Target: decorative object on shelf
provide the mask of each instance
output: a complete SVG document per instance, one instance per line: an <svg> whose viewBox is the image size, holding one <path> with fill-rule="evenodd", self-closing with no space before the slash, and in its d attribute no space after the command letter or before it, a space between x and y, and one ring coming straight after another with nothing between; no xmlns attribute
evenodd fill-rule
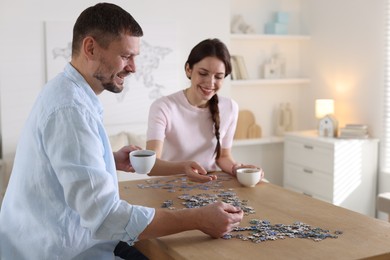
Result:
<svg viewBox="0 0 390 260"><path fill-rule="evenodd" d="M244 139L261 138L261 127L255 123L255 118L252 112L248 110L240 110L239 113L236 130L234 137L234 139Z"/></svg>
<svg viewBox="0 0 390 260"><path fill-rule="evenodd" d="M365 139L369 138L368 125L364 124L346 124L346 126L342 128L340 128L340 133L339 138L348 139Z"/></svg>
<svg viewBox="0 0 390 260"><path fill-rule="evenodd" d="M284 130L284 118L283 114L284 110L284 105L285 104L281 103L279 104L279 108L277 108L276 115L276 125L275 134L278 136L283 136L285 131Z"/></svg>
<svg viewBox="0 0 390 260"><path fill-rule="evenodd" d="M285 59L281 53L275 53L271 58L267 60L263 66L263 77L266 79L274 79L281 78L285 77L286 69L286 64Z"/></svg>
<svg viewBox="0 0 390 260"><path fill-rule="evenodd" d="M280 103L278 108L276 112L276 125L275 134L278 136L283 136L286 132L291 131L293 130L292 123L292 117L293 117L290 103Z"/></svg>
<svg viewBox="0 0 390 260"><path fill-rule="evenodd" d="M285 108L283 112L284 124L284 128L286 132L292 131L293 130L292 123L293 123L292 120L293 114L292 116L292 111L290 103L286 103Z"/></svg>
<svg viewBox="0 0 390 260"><path fill-rule="evenodd" d="M276 63L277 61L280 77L280 78L284 78L286 75L286 60L283 54L279 52L274 55L274 59L276 59Z"/></svg>
<svg viewBox="0 0 390 260"><path fill-rule="evenodd" d="M233 55L231 56L232 66L232 78L235 80L245 80L249 78L247 70L243 56L239 55Z"/></svg>
<svg viewBox="0 0 390 260"><path fill-rule="evenodd" d="M244 17L243 19L242 15L237 15L232 18L231 27L231 33L235 33L240 34L240 33L245 34L254 34L255 32L255 31L252 26L245 22Z"/></svg>
<svg viewBox="0 0 390 260"><path fill-rule="evenodd" d="M274 15L274 20L270 22L266 23L265 28L265 33L268 34L287 34L288 32L288 26L289 18L289 14L285 12L276 12Z"/></svg>
<svg viewBox="0 0 390 260"><path fill-rule="evenodd" d="M319 136L328 137L337 137L338 123L336 119L333 114L334 114L334 100L330 99L317 99L316 101L315 110L316 118L319 118L318 130Z"/></svg>
<svg viewBox="0 0 390 260"><path fill-rule="evenodd" d="M319 125L318 132L319 130L319 135L325 137L336 137L337 135L337 121L333 115L328 115L319 120Z"/></svg>

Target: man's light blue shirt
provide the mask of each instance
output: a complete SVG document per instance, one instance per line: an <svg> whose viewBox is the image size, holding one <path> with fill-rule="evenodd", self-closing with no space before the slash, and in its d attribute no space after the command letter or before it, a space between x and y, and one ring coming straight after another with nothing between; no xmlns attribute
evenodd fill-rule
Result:
<svg viewBox="0 0 390 260"><path fill-rule="evenodd" d="M0 213L0 259L114 259L113 251L119 240L133 242L137 240L138 236L153 219L155 211L151 208L132 205L120 200L114 158L102 121L103 108L98 98L84 79L69 63L64 71L46 85L34 105L20 137L10 181L5 195Z"/></svg>

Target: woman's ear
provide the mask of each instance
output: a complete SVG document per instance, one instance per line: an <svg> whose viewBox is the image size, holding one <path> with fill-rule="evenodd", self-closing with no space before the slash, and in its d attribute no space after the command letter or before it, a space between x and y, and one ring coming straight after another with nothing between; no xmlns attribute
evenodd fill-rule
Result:
<svg viewBox="0 0 390 260"><path fill-rule="evenodd" d="M185 66L185 70L187 78L190 79L191 79L192 70L189 65L188 62Z"/></svg>

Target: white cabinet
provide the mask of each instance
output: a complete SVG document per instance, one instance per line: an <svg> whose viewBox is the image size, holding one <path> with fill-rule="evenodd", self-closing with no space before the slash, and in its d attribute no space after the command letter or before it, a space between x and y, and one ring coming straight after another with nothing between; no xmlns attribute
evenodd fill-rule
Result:
<svg viewBox="0 0 390 260"><path fill-rule="evenodd" d="M375 208L377 179L378 157L378 139L343 139L319 137L316 131L306 131L304 132L293 132L285 134L284 151L284 176L283 183L284 187L333 204L370 216L375 217Z"/></svg>

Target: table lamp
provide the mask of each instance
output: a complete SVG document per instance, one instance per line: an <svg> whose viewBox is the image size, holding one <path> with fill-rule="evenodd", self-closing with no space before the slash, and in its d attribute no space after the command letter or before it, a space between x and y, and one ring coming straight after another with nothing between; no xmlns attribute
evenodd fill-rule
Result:
<svg viewBox="0 0 390 260"><path fill-rule="evenodd" d="M336 119L333 114L334 114L334 100L332 99L317 99L315 102L315 110L316 118L319 118L318 131L318 132L320 136L329 137L333 137L337 136L337 127L338 123Z"/></svg>

